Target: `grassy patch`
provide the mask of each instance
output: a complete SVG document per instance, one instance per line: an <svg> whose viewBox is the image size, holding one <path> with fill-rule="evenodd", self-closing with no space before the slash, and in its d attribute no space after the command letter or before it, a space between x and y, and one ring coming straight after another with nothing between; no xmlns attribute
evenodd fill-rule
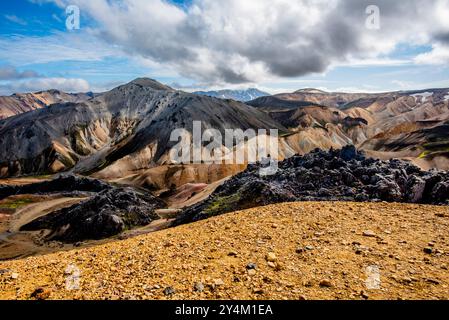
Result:
<svg viewBox="0 0 449 320"><path fill-rule="evenodd" d="M23 207L27 205L35 202L35 200L30 198L21 198L19 199L8 199L1 202L3 203L0 203L0 208L6 209L10 209L15 210L19 208Z"/></svg>

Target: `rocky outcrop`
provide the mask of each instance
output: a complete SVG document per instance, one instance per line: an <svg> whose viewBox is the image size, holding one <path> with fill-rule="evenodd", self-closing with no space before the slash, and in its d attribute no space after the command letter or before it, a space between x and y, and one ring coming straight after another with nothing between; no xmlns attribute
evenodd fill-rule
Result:
<svg viewBox="0 0 449 320"><path fill-rule="evenodd" d="M146 225L160 218L154 210L162 208L166 205L162 201L152 195L139 193L130 188L114 188L100 192L89 199L73 206L59 210L37 219L28 224L24 225L21 229L23 231L32 231L46 229L52 230L45 240L52 240L70 243L86 240L95 240L107 238L118 234L133 227Z"/></svg>
<svg viewBox="0 0 449 320"><path fill-rule="evenodd" d="M363 153L357 151L355 147L349 146L339 150L332 150L328 152L317 150L304 156L295 156L280 163L278 172L271 176L259 176L260 165L250 165L247 170L237 175L222 185L206 200L185 210L177 220L176 224L186 223L233 211L269 204L291 201L338 201L377 202L381 201L429 204L449 204L449 172L423 171L410 163L399 160L381 161L365 157Z"/></svg>

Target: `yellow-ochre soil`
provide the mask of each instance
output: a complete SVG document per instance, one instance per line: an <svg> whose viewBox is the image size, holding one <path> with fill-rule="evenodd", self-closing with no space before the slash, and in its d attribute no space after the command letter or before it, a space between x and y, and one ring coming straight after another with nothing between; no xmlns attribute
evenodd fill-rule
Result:
<svg viewBox="0 0 449 320"><path fill-rule="evenodd" d="M33 297L53 299L449 299L449 207L377 203L333 203L305 202L279 204L232 213L199 222L99 246L0 263L0 299L29 299Z"/></svg>

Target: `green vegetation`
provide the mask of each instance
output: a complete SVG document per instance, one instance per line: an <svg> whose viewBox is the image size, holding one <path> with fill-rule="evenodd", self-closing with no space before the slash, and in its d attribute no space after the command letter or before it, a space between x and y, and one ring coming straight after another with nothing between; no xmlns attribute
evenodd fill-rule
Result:
<svg viewBox="0 0 449 320"><path fill-rule="evenodd" d="M47 180L52 179L53 175L51 174L41 174L43 175L29 176L29 178L41 180Z"/></svg>
<svg viewBox="0 0 449 320"><path fill-rule="evenodd" d="M22 198L18 199L10 199L5 200L1 203L0 204L0 208L7 209L11 209L15 210L35 202L36 201L31 198Z"/></svg>
<svg viewBox="0 0 449 320"><path fill-rule="evenodd" d="M210 217L227 212L234 210L235 205L239 202L241 197L239 193L237 193L232 195L223 197L219 197L212 202L203 212L208 216Z"/></svg>
<svg viewBox="0 0 449 320"><path fill-rule="evenodd" d="M441 154L449 153L449 141L445 140L447 141L440 141L423 144L424 151L420 154L419 158L425 158L434 157Z"/></svg>

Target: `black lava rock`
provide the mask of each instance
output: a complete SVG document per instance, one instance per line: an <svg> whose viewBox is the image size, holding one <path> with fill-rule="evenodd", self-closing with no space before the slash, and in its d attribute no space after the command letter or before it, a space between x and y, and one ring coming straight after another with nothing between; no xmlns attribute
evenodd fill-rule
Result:
<svg viewBox="0 0 449 320"><path fill-rule="evenodd" d="M86 240L95 240L107 238L118 234L133 227L146 225L160 218L154 210L165 207L165 204L157 198L151 195L138 193L131 188L113 188L110 190L102 191L91 198L80 203L51 213L35 220L30 223L23 226L20 230L27 231L33 231L37 230L48 229L52 231L45 240L55 240L70 243L74 243Z"/></svg>
<svg viewBox="0 0 449 320"><path fill-rule="evenodd" d="M0 185L0 200L13 195L28 194L36 194L61 193L90 192L99 192L112 189L112 186L100 180L72 175L62 175L52 180L23 185Z"/></svg>
<svg viewBox="0 0 449 320"><path fill-rule="evenodd" d="M332 150L328 151L316 150L303 156L295 156L279 163L279 169L274 175L264 176L259 175L260 164L249 165L247 170L235 176L223 184L207 199L183 211L176 221L175 225L192 222L228 212L281 202L296 201L340 201L375 202L382 201L445 205L449 204L449 172L424 171L408 162L399 160L382 161L365 157L363 153L358 151L352 145L339 150Z"/></svg>

